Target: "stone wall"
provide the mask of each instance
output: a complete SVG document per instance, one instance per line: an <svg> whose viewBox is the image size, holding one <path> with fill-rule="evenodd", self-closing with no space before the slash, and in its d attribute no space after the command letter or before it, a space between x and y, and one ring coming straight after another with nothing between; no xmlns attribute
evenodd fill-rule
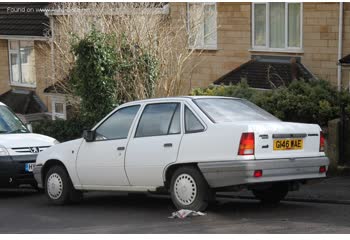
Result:
<svg viewBox="0 0 350 240"><path fill-rule="evenodd" d="M10 90L10 75L9 66L8 47L8 42L9 41L0 39L0 94L2 94Z"/></svg>
<svg viewBox="0 0 350 240"><path fill-rule="evenodd" d="M303 45L304 53L303 62L309 69L313 73L318 77L332 82L335 86L337 83L337 66L336 64L338 60L338 32L339 28L338 24L339 16L339 3L304 3L303 6L304 10L303 14L304 18L303 25Z"/></svg>
<svg viewBox="0 0 350 240"><path fill-rule="evenodd" d="M51 110L51 105L48 97L43 94L44 89L51 84L50 78L51 74L50 53L50 47L47 42L39 41L34 41L35 61L36 83L36 88L31 88L15 86L11 86L10 81L9 56L8 58L8 41L0 38L0 95L12 89L19 89L34 90L46 106Z"/></svg>
<svg viewBox="0 0 350 240"><path fill-rule="evenodd" d="M251 12L250 7L251 3L217 3L217 24L218 28L217 37L218 43L217 50L210 50L201 52L200 56L193 57L191 65L198 65L191 73L189 72L184 76L187 83L191 83L191 87L203 86L207 86L218 78L242 64L250 59L249 51L251 34L250 29L251 22L250 17ZM186 17L186 3L172 3L170 9L171 19L184 18Z"/></svg>
<svg viewBox="0 0 350 240"><path fill-rule="evenodd" d="M319 78L327 80L336 85L337 81L338 37L339 3L303 3L303 53L269 52L257 52L251 50L251 3L245 3L229 2L227 3L217 3L217 22L218 30L217 34L218 44L218 49L203 52L198 56L194 56L191 65L199 65L190 73L186 73L185 80L190 83L192 87L206 86L225 74L242 64L250 59L252 54L277 55L293 55L300 56L307 68ZM343 55L350 54L350 3L344 3L344 22ZM170 9L171 15L171 19L176 19L180 17L186 17L186 3L171 3ZM349 79L349 71L344 70L343 81L347 86Z"/></svg>

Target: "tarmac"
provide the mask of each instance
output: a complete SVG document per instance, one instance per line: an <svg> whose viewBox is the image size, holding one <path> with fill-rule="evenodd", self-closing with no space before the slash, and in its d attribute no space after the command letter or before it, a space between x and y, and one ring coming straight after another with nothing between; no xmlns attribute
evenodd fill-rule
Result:
<svg viewBox="0 0 350 240"><path fill-rule="evenodd" d="M319 181L311 184L301 185L299 191L290 191L287 196L284 200L287 201L310 202L323 203L346 204L350 204L350 176L337 176L335 177L329 177ZM228 193L217 193L217 197L223 197L243 199L253 199L254 197L252 193L248 190L244 190L240 192Z"/></svg>

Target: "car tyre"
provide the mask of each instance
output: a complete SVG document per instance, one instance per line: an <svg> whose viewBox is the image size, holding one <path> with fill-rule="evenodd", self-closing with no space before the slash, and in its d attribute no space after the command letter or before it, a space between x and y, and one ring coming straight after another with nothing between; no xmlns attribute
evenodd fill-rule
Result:
<svg viewBox="0 0 350 240"><path fill-rule="evenodd" d="M288 185L283 183L279 184L275 184L268 188L263 190L252 190L252 191L256 198L260 200L262 203L269 204L276 204L278 203L285 198L288 193Z"/></svg>
<svg viewBox="0 0 350 240"><path fill-rule="evenodd" d="M48 199L50 203L57 205L63 205L68 203L72 203L79 202L82 198L82 192L76 190L73 185L69 176L66 170L63 166L52 166L46 175L45 184L45 192Z"/></svg>
<svg viewBox="0 0 350 240"><path fill-rule="evenodd" d="M185 166L177 169L172 176L170 186L170 191L172 200L177 209L186 209L196 211L204 211L207 207L210 200L210 189L206 181L202 175L197 168L190 166Z"/></svg>

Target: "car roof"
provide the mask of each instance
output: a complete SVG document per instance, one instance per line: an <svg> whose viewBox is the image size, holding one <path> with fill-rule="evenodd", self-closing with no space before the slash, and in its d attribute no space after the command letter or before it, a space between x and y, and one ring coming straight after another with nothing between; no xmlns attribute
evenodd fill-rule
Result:
<svg viewBox="0 0 350 240"><path fill-rule="evenodd" d="M164 102L174 101L185 100L204 99L224 99L240 99L238 98L229 97L219 96L180 96L176 97L172 97L154 98L146 99L133 101L123 104L124 105L128 105L145 103Z"/></svg>
<svg viewBox="0 0 350 240"><path fill-rule="evenodd" d="M0 102L0 106L6 106L4 103Z"/></svg>

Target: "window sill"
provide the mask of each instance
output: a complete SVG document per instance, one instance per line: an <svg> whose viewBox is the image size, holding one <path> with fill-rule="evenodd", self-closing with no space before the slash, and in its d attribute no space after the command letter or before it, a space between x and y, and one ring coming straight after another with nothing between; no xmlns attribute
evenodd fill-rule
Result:
<svg viewBox="0 0 350 240"><path fill-rule="evenodd" d="M190 47L187 49L191 50L196 51L216 51L221 50L217 47Z"/></svg>
<svg viewBox="0 0 350 240"><path fill-rule="evenodd" d="M276 49L260 48L251 48L253 49L249 49L248 51L253 52L261 52L278 53L288 53L303 54L304 52L304 50L302 49Z"/></svg>
<svg viewBox="0 0 350 240"><path fill-rule="evenodd" d="M18 83L10 82L11 87L12 86L19 87L32 88L36 88L36 85L26 84Z"/></svg>

